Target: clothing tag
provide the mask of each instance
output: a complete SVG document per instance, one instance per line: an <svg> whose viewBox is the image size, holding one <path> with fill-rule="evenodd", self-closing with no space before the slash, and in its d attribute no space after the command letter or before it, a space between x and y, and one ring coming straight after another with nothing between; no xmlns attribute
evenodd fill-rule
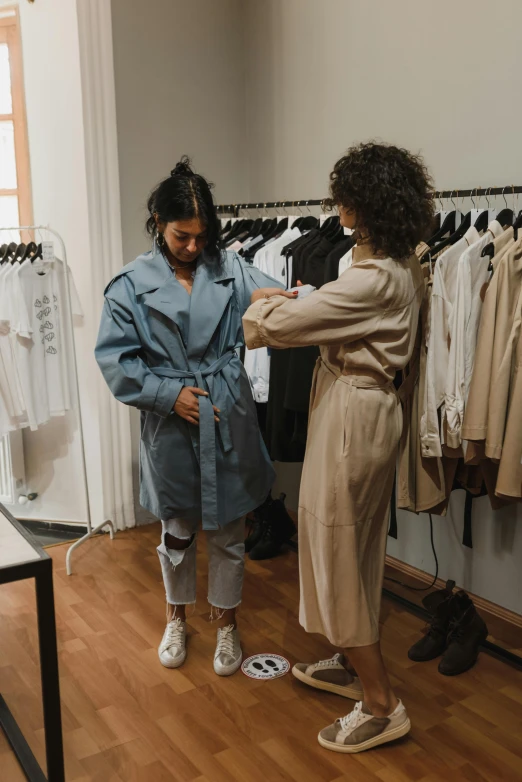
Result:
<svg viewBox="0 0 522 782"><path fill-rule="evenodd" d="M345 227L343 229L345 235L350 236L353 234L353 229L352 229Z"/></svg>
<svg viewBox="0 0 522 782"><path fill-rule="evenodd" d="M321 214L319 218L320 227L321 226L325 223L324 222L329 218L329 215L325 214Z"/></svg>
<svg viewBox="0 0 522 782"><path fill-rule="evenodd" d="M42 257L44 261L54 260L55 257L54 252L54 246L52 241L43 241L42 244Z"/></svg>
<svg viewBox="0 0 522 782"><path fill-rule="evenodd" d="M44 261L40 259L36 259L36 260L32 262L32 267L34 271L38 273L42 272L45 267ZM42 250L43 252L43 247Z"/></svg>
<svg viewBox="0 0 522 782"><path fill-rule="evenodd" d="M486 210L482 209L472 209L471 212L471 226L474 226L479 216Z"/></svg>
<svg viewBox="0 0 522 782"><path fill-rule="evenodd" d="M489 209L488 212L488 223L490 223L497 218L498 210L494 209Z"/></svg>
<svg viewBox="0 0 522 782"><path fill-rule="evenodd" d="M297 299L303 298L309 295L317 289L311 285L305 285L303 286L298 286L289 290L292 292L297 291L298 293Z"/></svg>

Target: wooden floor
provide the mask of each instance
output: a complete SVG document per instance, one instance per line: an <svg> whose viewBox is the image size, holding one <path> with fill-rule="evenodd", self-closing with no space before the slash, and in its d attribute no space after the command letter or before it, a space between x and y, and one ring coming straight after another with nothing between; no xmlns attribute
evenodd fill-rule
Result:
<svg viewBox="0 0 522 782"><path fill-rule="evenodd" d="M406 704L414 727L410 739L351 758L322 750L316 742L317 731L351 709L351 701L307 689L290 676L269 682L255 682L238 673L232 679L218 679L211 670L216 628L209 623L204 587L190 622L189 658L183 670L169 671L159 665L156 649L164 628L164 597L156 551L159 526L118 534L112 544L106 537L88 542L74 556L75 576L68 578L64 568L66 545L50 549L55 565L55 587L58 622L67 782L283 782L342 782L514 782L522 779L522 674L483 654L474 670L453 680L438 675L437 662L413 665L407 658L407 648L419 637L423 623L387 602L382 613L384 650L396 691ZM330 656L331 650L323 640L306 635L297 623L298 579L296 555L291 552L272 562L248 564L241 627L245 654L268 652L284 654L292 663ZM25 582L0 587L0 687L38 758L43 762L43 742L33 584ZM0 779L4 782L23 782L23 776L4 738L0 735ZM200 565L203 587L205 564L202 556Z"/></svg>

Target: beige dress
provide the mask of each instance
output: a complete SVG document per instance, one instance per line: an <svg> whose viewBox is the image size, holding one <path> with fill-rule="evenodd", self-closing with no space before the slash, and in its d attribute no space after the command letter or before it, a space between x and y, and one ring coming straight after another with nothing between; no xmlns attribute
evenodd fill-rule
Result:
<svg viewBox="0 0 522 782"><path fill-rule="evenodd" d="M416 256L403 263L388 259L372 259L354 263L339 279L297 302L279 296L257 302L248 309L243 321L248 348L320 345L321 349L312 387L308 441L301 484L299 508L299 546L301 591L300 622L308 632L324 634L333 645L341 647L366 646L379 639L379 617L390 500L402 423L402 410L392 382L397 370L405 367L412 356L424 286L422 270Z"/></svg>

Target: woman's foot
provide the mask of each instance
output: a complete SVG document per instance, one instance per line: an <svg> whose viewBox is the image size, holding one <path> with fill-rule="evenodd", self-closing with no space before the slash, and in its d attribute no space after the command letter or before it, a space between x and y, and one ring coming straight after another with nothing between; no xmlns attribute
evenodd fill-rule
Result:
<svg viewBox="0 0 522 782"><path fill-rule="evenodd" d="M297 663L292 670L294 677L306 684L315 688L334 693L358 701L363 698L363 689L359 679L349 672L344 665L344 655L336 654L333 658L312 664Z"/></svg>
<svg viewBox="0 0 522 782"><path fill-rule="evenodd" d="M186 624L179 617L171 620L167 624L163 638L158 650L159 658L162 665L168 668L178 668L184 664L186 657Z"/></svg>
<svg viewBox="0 0 522 782"><path fill-rule="evenodd" d="M220 676L229 676L233 674L240 668L243 659L238 628L232 624L223 628L219 628L217 632L217 644L214 659L214 669L216 674Z"/></svg>
<svg viewBox="0 0 522 782"><path fill-rule="evenodd" d="M359 702L350 714L340 719L320 732L318 739L320 745L329 750L342 753L358 753L392 741L404 736L410 731L411 724L403 705L400 700L395 710L387 717L375 717L364 703Z"/></svg>

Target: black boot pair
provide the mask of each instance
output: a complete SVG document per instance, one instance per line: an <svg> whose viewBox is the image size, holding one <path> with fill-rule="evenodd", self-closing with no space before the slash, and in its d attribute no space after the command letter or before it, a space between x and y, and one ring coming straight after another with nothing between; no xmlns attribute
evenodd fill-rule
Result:
<svg viewBox="0 0 522 782"><path fill-rule="evenodd" d="M443 655L438 667L440 673L447 676L458 675L472 668L477 660L480 647L488 635L487 626L476 610L472 601L464 591L453 592L454 582L448 582L445 589L431 594L423 599L424 606L430 611L431 620L426 633L408 652L408 656L412 661L419 662L429 661Z"/></svg>
<svg viewBox="0 0 522 782"><path fill-rule="evenodd" d="M290 541L296 532L295 524L287 512L284 502L286 495L281 493L279 500L272 500L271 494L262 506L254 512L254 519L250 533L245 542L245 549L251 560L258 561L273 558L278 554L282 546Z"/></svg>

